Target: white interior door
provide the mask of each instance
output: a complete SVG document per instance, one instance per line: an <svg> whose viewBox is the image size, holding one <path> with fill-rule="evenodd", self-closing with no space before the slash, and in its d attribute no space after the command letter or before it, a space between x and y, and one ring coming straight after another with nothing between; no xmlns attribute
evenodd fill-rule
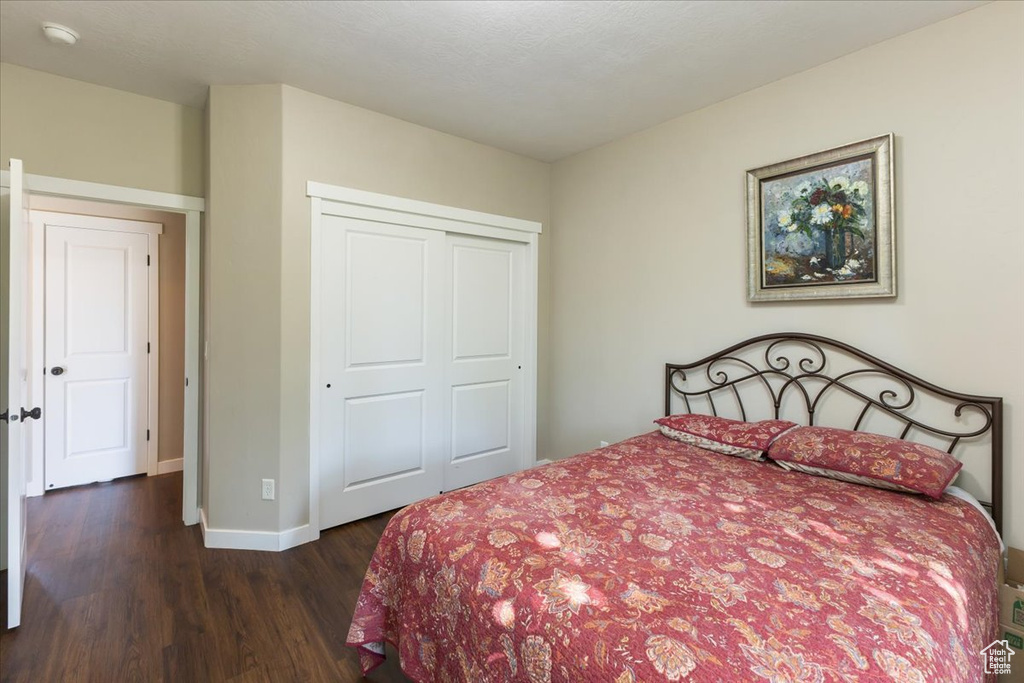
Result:
<svg viewBox="0 0 1024 683"><path fill-rule="evenodd" d="M402 506L440 492L442 483L443 409L444 232L329 216L322 223L320 258L320 347L319 355L320 528L326 528Z"/></svg>
<svg viewBox="0 0 1024 683"><path fill-rule="evenodd" d="M10 185L3 198L6 202L0 239L4 255L2 261L3 275L0 279L0 302L3 306L0 328L0 344L4 348L0 358L5 378L0 384L0 412L6 412L7 421L0 421L0 457L2 461L4 504L4 558L7 571L7 626L12 629L20 624L26 565L26 524L25 459L28 453L25 443L27 429L22 418L22 409L32 409L29 402L26 331L27 291L26 274L27 216L28 200L24 188L21 160L10 159Z"/></svg>
<svg viewBox="0 0 1024 683"><path fill-rule="evenodd" d="M445 490L451 490L523 469L524 401L525 294L524 285L526 246L517 242L449 234L446 241L447 307L446 373L447 455L445 462Z"/></svg>
<svg viewBox="0 0 1024 683"><path fill-rule="evenodd" d="M149 281L147 265L149 238L146 234L89 229L47 224L45 242L45 383L45 490L112 479L147 472Z"/></svg>

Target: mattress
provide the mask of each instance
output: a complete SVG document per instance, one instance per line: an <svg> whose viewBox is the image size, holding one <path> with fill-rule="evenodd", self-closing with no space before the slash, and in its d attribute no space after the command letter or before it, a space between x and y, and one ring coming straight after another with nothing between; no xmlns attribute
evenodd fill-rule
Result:
<svg viewBox="0 0 1024 683"><path fill-rule="evenodd" d="M983 513L962 499L948 494L937 500L787 471L770 462L752 462L688 446L653 432L592 452L416 503L397 513L386 528L366 574L347 641L359 650L364 672L382 663L385 641L397 647L403 671L415 681L604 681L703 680L834 681L984 681L981 651L997 634L996 576L1001 543Z"/></svg>

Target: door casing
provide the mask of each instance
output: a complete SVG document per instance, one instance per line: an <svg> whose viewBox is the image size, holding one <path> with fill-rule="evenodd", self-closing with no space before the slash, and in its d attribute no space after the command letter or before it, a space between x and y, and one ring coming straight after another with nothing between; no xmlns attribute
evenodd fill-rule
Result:
<svg viewBox="0 0 1024 683"><path fill-rule="evenodd" d="M200 449L199 418L200 396L203 389L203 379L200 372L201 327L200 322L200 300L201 246L202 242L201 217L205 210L205 198L31 174L24 174L25 189L32 195L45 195L134 206L182 214L185 216L186 238L185 293L185 371L186 385L184 403L183 502L182 519L187 526L199 523L199 457ZM0 170L0 187L10 187L10 173L6 170Z"/></svg>

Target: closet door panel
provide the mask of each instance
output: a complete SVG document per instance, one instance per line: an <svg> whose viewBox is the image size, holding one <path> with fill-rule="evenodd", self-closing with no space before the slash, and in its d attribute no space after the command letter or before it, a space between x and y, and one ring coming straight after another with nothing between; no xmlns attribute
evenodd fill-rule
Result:
<svg viewBox="0 0 1024 683"><path fill-rule="evenodd" d="M453 462L485 455L490 455L510 449L511 395L511 381L499 380L452 387L452 445L451 454Z"/></svg>
<svg viewBox="0 0 1024 683"><path fill-rule="evenodd" d="M424 329L428 290L426 267L428 242L424 239L348 231L346 264L348 300L347 359L349 368L371 366L383 367L423 362L425 349Z"/></svg>
<svg viewBox="0 0 1024 683"><path fill-rule="evenodd" d="M521 243L448 234L446 247L448 282L447 286L448 320L447 351L447 457L445 465L445 490L451 490L516 471L522 467L524 402L522 367L525 339L524 279L525 247Z"/></svg>
<svg viewBox="0 0 1024 683"><path fill-rule="evenodd" d="M444 233L337 217L325 217L321 237L321 258L320 447L320 527L326 528L395 508L438 493L442 486L444 435Z"/></svg>
<svg viewBox="0 0 1024 683"><path fill-rule="evenodd" d="M345 478L346 487L358 486L366 483L426 471L427 442L424 418L425 391L412 391L347 399L345 406L343 452L350 454L374 453L372 458L350 458ZM395 428L396 423L402 425L400 429Z"/></svg>
<svg viewBox="0 0 1024 683"><path fill-rule="evenodd" d="M511 352L511 301L513 293L513 251L491 245L466 244L459 238L450 238L459 241L451 245L453 313L452 325L453 341L453 362L476 359L508 359ZM496 245L512 244L493 241Z"/></svg>

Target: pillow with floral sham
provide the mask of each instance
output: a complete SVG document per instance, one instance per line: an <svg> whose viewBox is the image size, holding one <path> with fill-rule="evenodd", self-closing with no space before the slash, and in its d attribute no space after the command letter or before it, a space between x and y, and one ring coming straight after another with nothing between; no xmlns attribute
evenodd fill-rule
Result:
<svg viewBox="0 0 1024 683"><path fill-rule="evenodd" d="M784 468L885 489L923 494L938 499L963 465L946 452L928 446L881 435L824 427L801 427L785 434L771 444L767 456Z"/></svg>
<svg viewBox="0 0 1024 683"><path fill-rule="evenodd" d="M694 414L678 414L654 420L663 434L669 438L715 452L739 457L750 460L760 460L772 441L781 434L797 426L796 423L783 420L768 420L752 423L714 416Z"/></svg>

